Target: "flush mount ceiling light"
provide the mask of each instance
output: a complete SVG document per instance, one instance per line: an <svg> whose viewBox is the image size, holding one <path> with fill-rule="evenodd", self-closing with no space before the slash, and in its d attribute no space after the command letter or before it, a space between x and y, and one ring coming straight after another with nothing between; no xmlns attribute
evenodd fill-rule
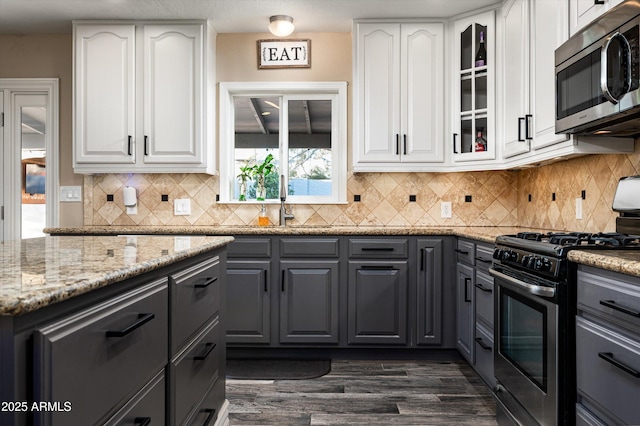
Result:
<svg viewBox="0 0 640 426"><path fill-rule="evenodd" d="M274 35L280 37L284 37L289 35L293 32L295 27L293 23L293 18L289 16L285 15L275 15L270 17L269 31Z"/></svg>

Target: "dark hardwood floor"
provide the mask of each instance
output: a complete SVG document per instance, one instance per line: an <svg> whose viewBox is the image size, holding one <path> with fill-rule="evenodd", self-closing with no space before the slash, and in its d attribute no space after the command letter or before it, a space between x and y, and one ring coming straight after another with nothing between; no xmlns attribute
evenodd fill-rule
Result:
<svg viewBox="0 0 640 426"><path fill-rule="evenodd" d="M471 367L465 361L397 360L388 361L372 360L333 360L330 373L320 378L308 380L279 380L271 381L227 380L227 398L230 403L230 426L249 425L414 425L496 425L495 405L489 390Z"/></svg>

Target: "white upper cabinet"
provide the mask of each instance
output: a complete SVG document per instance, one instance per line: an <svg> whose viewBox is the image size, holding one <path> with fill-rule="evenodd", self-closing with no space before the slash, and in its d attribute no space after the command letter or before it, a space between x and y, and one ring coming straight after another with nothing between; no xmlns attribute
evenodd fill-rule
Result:
<svg viewBox="0 0 640 426"><path fill-rule="evenodd" d="M356 22L355 27L354 77L356 82L355 98L353 167L355 171L414 171L425 170L423 165L444 162L443 133L444 118L442 105L444 101L443 72L444 68L444 26L440 23L412 23Z"/></svg>
<svg viewBox="0 0 640 426"><path fill-rule="evenodd" d="M131 24L103 23L75 23L74 28L74 171L78 173L132 172L145 173L180 172L214 173L213 119L212 98L215 94L207 68L214 58L209 50L214 48L206 24L201 22L183 23L135 23Z"/></svg>
<svg viewBox="0 0 640 426"><path fill-rule="evenodd" d="M79 163L134 164L136 160L134 149L135 123L135 27L131 25L97 25L87 26L74 26L75 83L74 88L74 169Z"/></svg>
<svg viewBox="0 0 640 426"><path fill-rule="evenodd" d="M452 131L451 144L454 162L493 160L496 156L495 142L496 138L494 121L495 113L495 71L496 66L495 45L496 32L495 25L495 13L491 11L455 21L453 25L453 52L451 78L451 125ZM479 56L479 51L486 52Z"/></svg>
<svg viewBox="0 0 640 426"><path fill-rule="evenodd" d="M572 36L581 30L585 26L613 7L621 3L624 0L569 0L569 26L570 36Z"/></svg>
<svg viewBox="0 0 640 426"><path fill-rule="evenodd" d="M203 162L202 143L202 133L203 55L197 52L203 52L203 27L199 25L162 26L158 25L147 25L143 27L144 39L144 141L145 146L144 163L188 163L199 164Z"/></svg>
<svg viewBox="0 0 640 426"><path fill-rule="evenodd" d="M500 16L503 30L502 56L504 60L502 80L502 109L501 123L504 134L503 158L507 158L568 140L568 136L564 134L555 134L555 90L554 51L567 37L566 13L562 13L564 0L533 1L529 0L512 0L505 3Z"/></svg>

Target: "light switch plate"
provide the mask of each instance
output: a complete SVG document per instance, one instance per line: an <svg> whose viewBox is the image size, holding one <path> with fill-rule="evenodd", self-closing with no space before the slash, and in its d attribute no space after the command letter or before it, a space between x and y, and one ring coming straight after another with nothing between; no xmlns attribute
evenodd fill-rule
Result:
<svg viewBox="0 0 640 426"><path fill-rule="evenodd" d="M60 202L82 202L82 186L60 186Z"/></svg>
<svg viewBox="0 0 640 426"><path fill-rule="evenodd" d="M191 213L190 199L175 199L174 202L174 215L190 215Z"/></svg>

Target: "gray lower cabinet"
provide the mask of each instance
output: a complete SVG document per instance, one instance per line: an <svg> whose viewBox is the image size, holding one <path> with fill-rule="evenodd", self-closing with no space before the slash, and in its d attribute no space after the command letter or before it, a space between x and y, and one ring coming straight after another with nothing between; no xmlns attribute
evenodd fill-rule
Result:
<svg viewBox="0 0 640 426"><path fill-rule="evenodd" d="M279 337L281 343L326 343L337 344L339 337L339 261L286 260L280 262L281 277L280 292L280 305Z"/></svg>
<svg viewBox="0 0 640 426"><path fill-rule="evenodd" d="M35 401L68 401L71 405L70 410L46 410L34 412L34 423L52 425L95 424L103 421L113 407L133 397L145 384L162 370L167 362L168 295L166 278L164 278L66 318L36 330L34 334Z"/></svg>
<svg viewBox="0 0 640 426"><path fill-rule="evenodd" d="M238 236L228 247L226 334L228 344L233 347L265 347L274 348L297 347L328 347L343 348L365 346L455 348L455 285L447 285L454 277L454 261L446 253L452 251L456 238L448 236L429 237L387 236L275 236Z"/></svg>
<svg viewBox="0 0 640 426"><path fill-rule="evenodd" d="M246 343L269 344L271 340L271 312L270 289L271 262L263 260L238 260L234 259L228 261L227 274L227 289L226 334L228 343Z"/></svg>
<svg viewBox="0 0 640 426"><path fill-rule="evenodd" d="M34 409L32 404L26 412L0 412L0 424L22 426L33 424L46 425L65 425L203 424L203 414L214 424L225 401L225 343L221 328L221 314L224 310L226 257L225 249L219 249L95 290L21 316L2 318L0 329L2 333L0 400L45 404L42 409Z"/></svg>
<svg viewBox="0 0 640 426"><path fill-rule="evenodd" d="M348 344L384 344L405 345L407 341L407 312L408 268L407 261L362 260L364 261L349 261L348 270Z"/></svg>
<svg viewBox="0 0 640 426"><path fill-rule="evenodd" d="M456 270L456 278L457 296L456 303L457 325L457 347L459 351L468 362L473 365L475 361L474 356L475 351L474 334L475 325L474 320L474 306L473 301L474 289L474 272L473 267L463 263L458 263Z"/></svg>
<svg viewBox="0 0 640 426"><path fill-rule="evenodd" d="M417 246L417 304L416 308L417 314L417 335L416 340L417 344L438 345L443 342L443 268L443 255L444 243L442 239L417 239Z"/></svg>
<svg viewBox="0 0 640 426"><path fill-rule="evenodd" d="M225 324L227 344L257 344L264 345L271 343L271 295L272 269L271 265L272 255L272 239L268 237L253 237L239 236L228 246L226 310Z"/></svg>
<svg viewBox="0 0 640 426"><path fill-rule="evenodd" d="M488 271L493 261L493 245L479 241L459 238L455 250L457 263L456 270L456 281L457 293L456 304L457 326L457 347L459 351L490 387L495 386L496 382L493 365L494 339L494 305L493 280Z"/></svg>
<svg viewBox="0 0 640 426"><path fill-rule="evenodd" d="M617 424L636 425L640 424L640 411L637 406L640 399L640 279L594 268L579 266L578 273L576 331L576 363L577 395L576 418L578 425L596 425Z"/></svg>

